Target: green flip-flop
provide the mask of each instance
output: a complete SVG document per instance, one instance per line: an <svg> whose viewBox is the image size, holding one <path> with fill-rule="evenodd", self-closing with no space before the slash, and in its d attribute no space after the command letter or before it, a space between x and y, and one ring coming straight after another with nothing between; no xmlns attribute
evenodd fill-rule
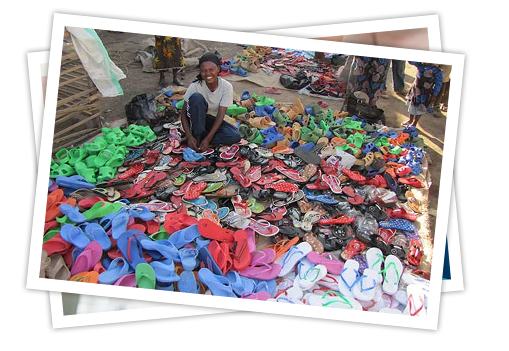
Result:
<svg viewBox="0 0 509 351"><path fill-rule="evenodd" d="M138 288L151 289L155 289L156 283L156 278L154 270L148 263L139 263L135 269L135 273L136 281Z"/></svg>
<svg viewBox="0 0 509 351"><path fill-rule="evenodd" d="M207 187L201 192L203 193L208 193L213 192L218 190L223 186L223 182L215 182L211 183L208 183Z"/></svg>
<svg viewBox="0 0 509 351"><path fill-rule="evenodd" d="M85 217L87 221L98 218L101 218L109 214L118 212L122 208L123 204L118 202L112 203L101 201L96 202L91 208L87 210L82 213Z"/></svg>
<svg viewBox="0 0 509 351"><path fill-rule="evenodd" d="M178 186L182 185L185 181L187 177L185 177L187 176L183 173L176 177L173 182L174 184L174 185Z"/></svg>
<svg viewBox="0 0 509 351"><path fill-rule="evenodd" d="M76 163L85 159L88 155L88 153L86 149L82 147L76 147L69 150L69 159L68 163L72 166L75 166Z"/></svg>
<svg viewBox="0 0 509 351"><path fill-rule="evenodd" d="M163 240L167 240L168 239L170 235L165 231L164 230L160 230L160 231L154 233L150 235L149 234L149 239L150 238L155 241Z"/></svg>
<svg viewBox="0 0 509 351"><path fill-rule="evenodd" d="M116 168L108 167L109 166L104 166L99 168L99 173L97 178L97 182L100 183L105 182L114 178L116 173Z"/></svg>
<svg viewBox="0 0 509 351"><path fill-rule="evenodd" d="M253 213L257 214L262 212L265 210L265 206L261 203L257 202L255 198L248 198L246 202Z"/></svg>
<svg viewBox="0 0 509 351"><path fill-rule="evenodd" d="M55 156L56 160L60 165L68 163L69 159L69 151L65 148L63 148L56 152Z"/></svg>

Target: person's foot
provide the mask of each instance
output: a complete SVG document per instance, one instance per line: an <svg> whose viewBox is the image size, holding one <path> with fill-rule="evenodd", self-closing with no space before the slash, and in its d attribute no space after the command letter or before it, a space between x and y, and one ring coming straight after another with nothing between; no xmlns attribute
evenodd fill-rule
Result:
<svg viewBox="0 0 509 351"><path fill-rule="evenodd" d="M389 95L387 91L386 90L381 93L381 98L388 99Z"/></svg>
<svg viewBox="0 0 509 351"><path fill-rule="evenodd" d="M401 123L401 126L406 127L410 126L411 123L410 120L408 120L406 121Z"/></svg>
<svg viewBox="0 0 509 351"><path fill-rule="evenodd" d="M164 88L168 85L165 79L159 80L159 83L158 83L161 88Z"/></svg>
<svg viewBox="0 0 509 351"><path fill-rule="evenodd" d="M173 80L173 85L179 86L183 86L184 85L180 80L176 79Z"/></svg>
<svg viewBox="0 0 509 351"><path fill-rule="evenodd" d="M441 111L446 112L447 112L448 108L448 106L444 104L442 104Z"/></svg>

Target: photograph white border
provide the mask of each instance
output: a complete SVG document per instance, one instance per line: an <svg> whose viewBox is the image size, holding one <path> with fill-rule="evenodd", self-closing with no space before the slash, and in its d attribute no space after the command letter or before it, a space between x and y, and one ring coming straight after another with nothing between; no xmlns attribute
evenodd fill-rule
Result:
<svg viewBox="0 0 509 351"><path fill-rule="evenodd" d="M371 46L274 36L240 32L206 29L80 16L55 14L54 18L48 77L48 86L41 140L40 160L51 158L52 139L57 98L61 53L60 49L65 26L125 31L136 33L168 33L174 36L205 40L240 43L326 52L339 52L358 55L447 64L453 65L458 76L451 87L446 138L448 142L444 145L440 195L439 199L434 250L434 262L432 266L427 318L406 318L402 316L331 309L309 306L292 306L285 304L272 304L252 300L225 298L216 296L182 294L156 290L135 289L129 288L42 279L38 277L40 254L42 239L41 235L46 197L47 177L49 173L49 162L40 162L38 174L34 210L33 227L27 281L27 288L32 289L67 292L190 305L309 317L431 329L437 329L445 239L448 217L444 212L449 210L461 90L464 62L464 55Z"/></svg>

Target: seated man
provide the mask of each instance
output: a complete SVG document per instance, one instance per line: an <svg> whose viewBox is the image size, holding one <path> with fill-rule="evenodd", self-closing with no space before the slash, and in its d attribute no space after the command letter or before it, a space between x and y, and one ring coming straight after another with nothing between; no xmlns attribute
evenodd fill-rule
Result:
<svg viewBox="0 0 509 351"><path fill-rule="evenodd" d="M199 60L200 73L195 81L191 83L184 96L184 104L181 116L182 126L186 134L187 140L187 145L198 152L203 152L207 150L211 144L223 144L230 145L239 142L241 139L240 134L237 128L223 120L228 107L233 105L233 86L227 81L219 77L220 69L220 62L218 57L213 53L205 53Z"/></svg>

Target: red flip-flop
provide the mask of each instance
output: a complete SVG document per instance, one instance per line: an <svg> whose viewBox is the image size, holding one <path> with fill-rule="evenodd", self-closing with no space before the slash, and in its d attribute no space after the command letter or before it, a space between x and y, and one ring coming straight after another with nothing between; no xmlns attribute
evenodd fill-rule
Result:
<svg viewBox="0 0 509 351"><path fill-rule="evenodd" d="M423 188L425 187L424 183L417 179L418 178L411 177L409 178L399 178L398 180L400 183L410 185L419 188Z"/></svg>
<svg viewBox="0 0 509 351"><path fill-rule="evenodd" d="M237 230L234 234L234 242L232 251L233 263L235 270L240 271L246 269L249 265L251 261L251 254L249 250L247 233L243 230Z"/></svg>
<svg viewBox="0 0 509 351"><path fill-rule="evenodd" d="M256 180L256 184L260 185L264 185L276 182L276 181L281 180L285 177L282 175L272 173L268 173L261 176L261 177L257 182Z"/></svg>
<svg viewBox="0 0 509 351"><path fill-rule="evenodd" d="M342 188L342 190L343 194L347 195L349 197L354 197L356 195L355 191L352 187L348 186L346 186Z"/></svg>
<svg viewBox="0 0 509 351"><path fill-rule="evenodd" d="M405 165L405 166L400 167L396 169L396 175L399 177L403 177L411 173L412 171L412 169L408 166Z"/></svg>
<svg viewBox="0 0 509 351"><path fill-rule="evenodd" d="M355 181L363 181L367 179L357 171L352 171L348 169L343 169L340 171L351 179Z"/></svg>
<svg viewBox="0 0 509 351"><path fill-rule="evenodd" d="M220 157L226 160L231 160L236 155L239 150L239 146L236 144L234 144L230 146L224 151L220 154Z"/></svg>
<svg viewBox="0 0 509 351"><path fill-rule="evenodd" d="M323 182L327 184L332 192L336 194L341 194L342 190L340 184L339 178L333 175L327 174L322 174L321 179Z"/></svg>
<svg viewBox="0 0 509 351"><path fill-rule="evenodd" d="M198 198L201 194L203 190L207 187L207 183L205 182L197 182L199 183L192 182L187 189L183 197L183 199L188 200L190 200Z"/></svg>
<svg viewBox="0 0 509 351"><path fill-rule="evenodd" d="M267 184L265 185L265 189L274 189L279 192L292 193L296 193L299 189L299 188L296 184L285 182L277 182L279 183L275 183Z"/></svg>
<svg viewBox="0 0 509 351"><path fill-rule="evenodd" d="M221 242L234 242L234 236L232 232L223 228L216 223L207 219L200 219L198 222L197 228L201 235L202 236L208 239L212 239Z"/></svg>
<svg viewBox="0 0 509 351"><path fill-rule="evenodd" d="M247 187L251 186L251 179L237 166L235 166L230 169L230 171L233 175L233 178L243 187Z"/></svg>
<svg viewBox="0 0 509 351"><path fill-rule="evenodd" d="M343 216L336 218L328 218L320 219L318 222L319 225L323 225L340 224L348 224L353 223L356 219L355 217L351 217L344 215Z"/></svg>
<svg viewBox="0 0 509 351"><path fill-rule="evenodd" d="M297 170L289 168L288 169L286 165L284 166L277 166L274 168L290 179L291 179L298 182L304 182L307 180L302 176L301 176Z"/></svg>
<svg viewBox="0 0 509 351"><path fill-rule="evenodd" d="M256 165L251 167L250 167L246 173L247 177L252 181L250 182L256 182L259 180L260 180L262 174L261 171L261 167L260 165Z"/></svg>
<svg viewBox="0 0 509 351"><path fill-rule="evenodd" d="M357 194L352 197L350 197L348 198L348 202L353 205L358 205L363 203L364 201L364 199L359 195Z"/></svg>
<svg viewBox="0 0 509 351"><path fill-rule="evenodd" d="M410 221L414 221L417 219L417 215L406 211L404 208L400 208L394 209L388 208L386 211L389 216L389 217L394 218L401 219L405 219Z"/></svg>

